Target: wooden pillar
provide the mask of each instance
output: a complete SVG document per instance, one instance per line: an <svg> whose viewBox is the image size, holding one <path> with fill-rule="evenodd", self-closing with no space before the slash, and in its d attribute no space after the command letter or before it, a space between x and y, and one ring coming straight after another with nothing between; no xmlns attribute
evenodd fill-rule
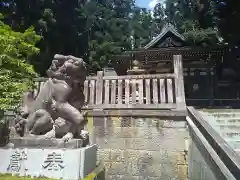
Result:
<svg viewBox="0 0 240 180"><path fill-rule="evenodd" d="M173 58L173 62L175 78L175 93L177 109L181 110L185 110L186 108L185 94L184 87L183 73L182 60L182 55L174 55Z"/></svg>
<svg viewBox="0 0 240 180"><path fill-rule="evenodd" d="M103 102L102 103L103 99L102 101L103 93L103 71L98 71L97 74L96 89L96 104L102 104Z"/></svg>

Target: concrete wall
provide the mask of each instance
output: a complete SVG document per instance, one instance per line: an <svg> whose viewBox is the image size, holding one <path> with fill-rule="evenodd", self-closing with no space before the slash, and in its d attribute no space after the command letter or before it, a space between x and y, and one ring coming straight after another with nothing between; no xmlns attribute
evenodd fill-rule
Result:
<svg viewBox="0 0 240 180"><path fill-rule="evenodd" d="M154 119L132 118L93 118L95 119L89 118L88 128L91 134L91 141L99 146L98 155L98 159L104 162L106 169L106 179L123 180L121 179L132 180L168 180L172 179L177 180L187 180L187 157L184 152L185 146L185 139L188 138L188 134L185 121L179 122L167 120Z"/></svg>

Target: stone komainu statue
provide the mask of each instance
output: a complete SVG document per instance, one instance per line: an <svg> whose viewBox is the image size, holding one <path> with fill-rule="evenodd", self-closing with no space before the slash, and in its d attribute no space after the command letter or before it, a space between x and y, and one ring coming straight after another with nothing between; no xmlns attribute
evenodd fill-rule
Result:
<svg viewBox="0 0 240 180"><path fill-rule="evenodd" d="M65 56L56 54L49 69L46 71L49 79L45 82L37 96L34 99L33 92L26 92L23 96L22 105L18 114L15 119L15 131L21 136L36 136L40 138L62 138L65 142L73 138L80 138L87 134L81 133L86 122L86 113L80 111L80 110L84 103L84 96L83 92L84 86L84 81L86 77L86 65L83 59L72 56Z"/></svg>

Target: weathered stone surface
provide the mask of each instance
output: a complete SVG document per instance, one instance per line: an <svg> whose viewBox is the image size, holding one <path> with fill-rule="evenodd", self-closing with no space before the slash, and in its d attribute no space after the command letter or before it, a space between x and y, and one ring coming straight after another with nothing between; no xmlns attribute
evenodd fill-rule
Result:
<svg viewBox="0 0 240 180"><path fill-rule="evenodd" d="M121 179L135 180L146 179L154 180L158 179L181 180L186 177L186 169L183 168L187 166L186 156L184 151L185 149L185 139L188 138L188 133L186 127L186 123L179 121L180 122L173 121L143 118L106 118L104 126L100 125L94 127L96 143L99 147L99 158L105 163L107 179L112 179L116 180Z"/></svg>
<svg viewBox="0 0 240 180"><path fill-rule="evenodd" d="M184 140L187 136L187 131L181 131L177 130L173 131L172 129L165 128L167 129L162 129L162 131L161 133L153 132L149 138L125 138L125 145L127 149L146 150L146 149L151 150L168 149L172 149L170 150L175 151L180 150L180 151L184 150L185 147ZM174 140L174 144L173 142Z"/></svg>
<svg viewBox="0 0 240 180"><path fill-rule="evenodd" d="M180 180L181 178L179 176L177 166L176 164L162 164L162 172L160 178L163 179L176 179Z"/></svg>
<svg viewBox="0 0 240 180"><path fill-rule="evenodd" d="M126 158L127 158L129 162L137 162L138 160L139 157L140 159L140 151L138 150L129 150L131 149L127 150L125 154L126 154Z"/></svg>
<svg viewBox="0 0 240 180"><path fill-rule="evenodd" d="M96 143L99 147L100 149L103 148L103 149L107 148L111 148L113 147L117 149L125 149L125 139L123 138L116 139L112 138L97 138L96 136Z"/></svg>
<svg viewBox="0 0 240 180"><path fill-rule="evenodd" d="M165 120L162 127L165 128L186 128L187 124L185 121L175 121Z"/></svg>
<svg viewBox="0 0 240 180"><path fill-rule="evenodd" d="M128 161L126 154L127 151L125 150L116 149L112 149L110 152L110 161L115 162L121 161L125 162Z"/></svg>
<svg viewBox="0 0 240 180"><path fill-rule="evenodd" d="M117 175L109 175L106 180L139 180L139 177L137 176L131 176Z"/></svg>
<svg viewBox="0 0 240 180"><path fill-rule="evenodd" d="M184 180L186 180L187 175L188 167L187 165L178 165L178 173L179 179Z"/></svg>
<svg viewBox="0 0 240 180"><path fill-rule="evenodd" d="M162 171L162 164L156 164L142 163L140 162L136 164L132 164L132 169L134 173L133 175L136 175L146 177L148 176L153 177L159 177L161 175Z"/></svg>
<svg viewBox="0 0 240 180"><path fill-rule="evenodd" d="M116 127L116 129L115 127L113 131L110 130L109 133L112 137L119 138L150 138L152 133L151 130L151 128L145 128L129 127Z"/></svg>
<svg viewBox="0 0 240 180"><path fill-rule="evenodd" d="M140 175L139 180L159 180L159 177L154 177L146 176L148 177L141 176Z"/></svg>
<svg viewBox="0 0 240 180"><path fill-rule="evenodd" d="M110 161L110 155L111 149L98 149L97 155L98 161L100 160L104 162L109 161Z"/></svg>
<svg viewBox="0 0 240 180"><path fill-rule="evenodd" d="M120 162L112 162L110 163L106 163L106 164L109 168L107 172L109 173L107 174L118 175L123 175L127 174L128 166L128 164Z"/></svg>
<svg viewBox="0 0 240 180"><path fill-rule="evenodd" d="M103 117L94 117L93 125L96 126L104 127L105 123L105 118ZM93 110L93 114L94 116L94 112ZM99 113L99 112L98 111L98 113Z"/></svg>
<svg viewBox="0 0 240 180"><path fill-rule="evenodd" d="M148 139L136 138L128 138L130 139L125 139L125 145L127 149L143 150L149 149L150 148L149 145L149 141Z"/></svg>
<svg viewBox="0 0 240 180"><path fill-rule="evenodd" d="M94 135L99 138L103 137L107 137L109 133L108 134L108 129L103 126L98 126L94 127Z"/></svg>
<svg viewBox="0 0 240 180"><path fill-rule="evenodd" d="M139 180L139 177L137 176L122 176L121 175L120 180Z"/></svg>

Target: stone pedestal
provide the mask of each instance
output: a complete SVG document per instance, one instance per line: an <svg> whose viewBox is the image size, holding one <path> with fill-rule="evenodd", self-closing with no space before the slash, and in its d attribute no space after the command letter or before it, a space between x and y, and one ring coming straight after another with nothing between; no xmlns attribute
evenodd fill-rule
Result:
<svg viewBox="0 0 240 180"><path fill-rule="evenodd" d="M96 167L96 162L97 146L93 145L85 147L81 147L82 143L82 140L76 139L69 141L67 144L60 140L39 140L31 138L15 138L5 147L0 149L0 155L1 159L0 164L0 173L9 173L14 175L27 176L37 177L42 176L50 178L62 179L69 180L76 180L81 179L93 171Z"/></svg>

